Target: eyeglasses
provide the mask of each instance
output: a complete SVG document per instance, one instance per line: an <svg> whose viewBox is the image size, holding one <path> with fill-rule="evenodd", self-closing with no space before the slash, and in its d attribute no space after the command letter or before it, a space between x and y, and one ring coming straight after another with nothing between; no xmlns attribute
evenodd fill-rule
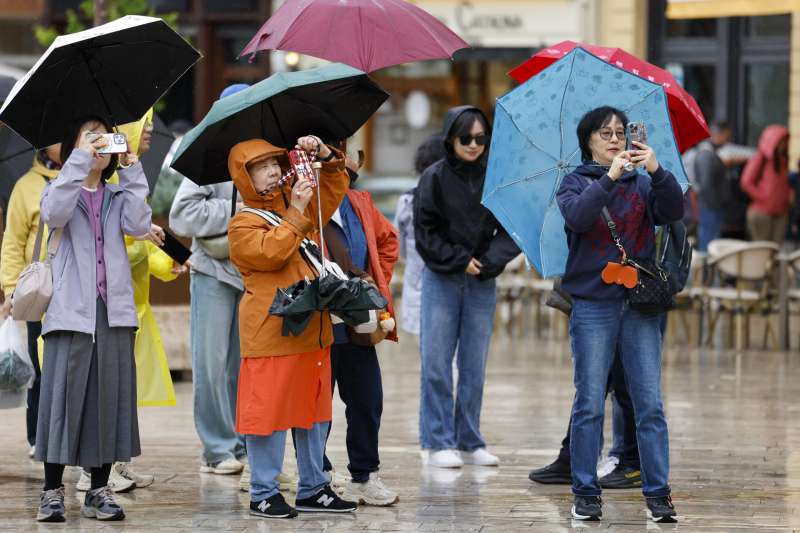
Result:
<svg viewBox="0 0 800 533"><path fill-rule="evenodd" d="M490 136L486 134L481 134L476 136L468 135L463 135L458 137L460 144L464 146L469 146L473 141L479 146L484 146L489 143Z"/></svg>
<svg viewBox="0 0 800 533"><path fill-rule="evenodd" d="M624 129L619 129L615 131L608 129L602 129L597 132L603 140L607 141L611 140L613 134L616 133L617 139L622 140L626 140L626 133Z"/></svg>

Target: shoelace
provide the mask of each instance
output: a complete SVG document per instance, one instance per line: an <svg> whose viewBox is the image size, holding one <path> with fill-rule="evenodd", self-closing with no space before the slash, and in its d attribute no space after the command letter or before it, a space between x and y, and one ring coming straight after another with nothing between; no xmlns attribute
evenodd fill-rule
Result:
<svg viewBox="0 0 800 533"><path fill-rule="evenodd" d="M105 504L116 507L117 505L113 497L113 494L111 490L108 486L105 486L100 489L94 493L94 497L98 499L100 505L105 505Z"/></svg>
<svg viewBox="0 0 800 533"><path fill-rule="evenodd" d="M43 499L43 504L48 506L54 503L60 503L64 501L65 495L65 490L63 486L55 489L51 489L44 492Z"/></svg>

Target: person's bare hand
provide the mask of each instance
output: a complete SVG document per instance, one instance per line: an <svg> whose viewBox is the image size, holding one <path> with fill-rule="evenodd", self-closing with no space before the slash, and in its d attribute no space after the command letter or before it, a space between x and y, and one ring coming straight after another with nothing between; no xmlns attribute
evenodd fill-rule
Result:
<svg viewBox="0 0 800 533"><path fill-rule="evenodd" d="M625 165L631 162L631 157L630 153L626 151L622 151L614 157L614 158L608 172L608 176L614 181L617 181L622 175L625 171Z"/></svg>
<svg viewBox="0 0 800 533"><path fill-rule="evenodd" d="M474 258L471 258L468 264L466 269L466 273L475 276L481 275L481 269L483 266L481 262Z"/></svg>
<svg viewBox="0 0 800 533"><path fill-rule="evenodd" d="M149 232L137 240L147 240L153 243L159 247L161 247L164 245L165 237L165 231L159 226L155 224L151 224L151 228Z"/></svg>
<svg viewBox="0 0 800 533"><path fill-rule="evenodd" d="M99 134L86 131L80 134L78 144L78 148L87 152L93 157L99 157L97 150L106 146L108 142Z"/></svg>
<svg viewBox="0 0 800 533"><path fill-rule="evenodd" d="M178 276L184 274L189 270L190 266L188 260L186 264L182 265L176 262L173 262L173 266L171 269L171 273Z"/></svg>
<svg viewBox="0 0 800 533"><path fill-rule="evenodd" d="M3 320L7 319L12 313L12 303L11 298L6 298L1 307L0 312L2 315Z"/></svg>
<svg viewBox="0 0 800 533"><path fill-rule="evenodd" d="M643 164L648 172L651 173L655 172L658 168L659 164L656 157L655 153L651 147L643 143L634 140L633 143L638 149L631 152L631 161L638 166Z"/></svg>
<svg viewBox="0 0 800 533"><path fill-rule="evenodd" d="M331 151L318 137L309 135L299 138L297 142L296 148L304 150L311 155L315 154L324 159L330 156Z"/></svg>
<svg viewBox="0 0 800 533"><path fill-rule="evenodd" d="M120 154L119 159L120 165L126 168L135 165L139 160L138 156L135 154L128 152L129 153Z"/></svg>
<svg viewBox="0 0 800 533"><path fill-rule="evenodd" d="M301 212L304 212L313 195L313 188L310 182L305 179L299 179L292 188L291 205Z"/></svg>

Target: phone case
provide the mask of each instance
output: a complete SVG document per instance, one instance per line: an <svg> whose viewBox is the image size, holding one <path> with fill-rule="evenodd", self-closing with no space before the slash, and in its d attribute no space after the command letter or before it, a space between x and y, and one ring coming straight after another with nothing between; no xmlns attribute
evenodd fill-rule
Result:
<svg viewBox="0 0 800 533"><path fill-rule="evenodd" d="M191 250L185 246L167 230L165 230L165 234L164 245L162 246L162 250L180 265L186 264L192 254Z"/></svg>

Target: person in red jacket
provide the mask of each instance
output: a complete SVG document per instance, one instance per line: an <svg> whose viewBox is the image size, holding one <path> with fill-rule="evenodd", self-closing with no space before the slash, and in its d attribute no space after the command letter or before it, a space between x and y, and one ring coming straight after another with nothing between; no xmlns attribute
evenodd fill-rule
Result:
<svg viewBox="0 0 800 533"><path fill-rule="evenodd" d="M344 487L344 498L368 505L387 506L398 502L398 495L384 484L378 474L379 467L378 438L383 405L383 395L380 365L374 343L377 339L365 334L357 334L342 323L333 325L334 343L331 350L332 382L338 385L340 398L346 404L348 468L352 478ZM350 187L338 209L324 229L326 247L329 256L351 275L371 278L388 302L387 312L394 318L394 310L389 286L394 265L399 257L399 243L397 231L376 207L369 192L354 190L353 185L358 177L359 164L348 156L344 161L351 179ZM396 326L387 321L386 339L397 341ZM323 469L332 472L330 461L325 457ZM346 146L342 142L339 146L345 152Z"/></svg>
<svg viewBox="0 0 800 533"><path fill-rule="evenodd" d="M741 188L752 200L747 213L748 231L752 240L761 241L770 241L782 244L786 235L789 211L794 202L794 192L789 182L788 155L789 131L782 125L769 125L761 133L757 152L748 162L743 171L741 181Z"/></svg>

